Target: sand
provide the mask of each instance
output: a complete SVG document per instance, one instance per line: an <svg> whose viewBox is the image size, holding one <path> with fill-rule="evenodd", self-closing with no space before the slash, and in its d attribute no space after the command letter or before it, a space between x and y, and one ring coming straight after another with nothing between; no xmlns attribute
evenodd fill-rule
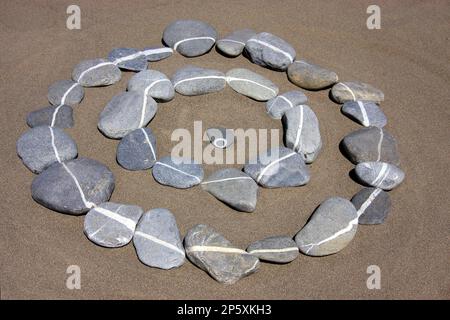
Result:
<svg viewBox="0 0 450 320"><path fill-rule="evenodd" d="M368 30L366 9L373 1L241 1L179 1L77 1L82 10L81 30L66 30L66 9L73 1L2 1L0 5L1 75L1 193L1 299L42 299L53 298L72 299L103 298L134 299L345 299L450 298L449 231L449 114L450 51L449 38L450 5L448 1L375 1L381 6L382 30ZM302 256L288 265L263 264L259 272L231 286L220 285L189 262L177 270L165 271L149 268L139 262L132 245L113 250L97 247L83 235L83 218L59 214L40 206L31 199L30 186L34 175L23 166L15 151L16 140L27 129L25 118L28 112L47 105L47 88L53 81L70 78L73 67L81 60L106 56L111 48L123 46L140 48L160 44L163 29L169 22L182 18L194 18L210 22L222 36L236 29L249 27L259 31L269 31L289 41L297 50L298 56L337 71L342 80L358 80L367 82L383 90L386 97L382 107L389 120L387 128L398 140L406 181L391 193L393 208L385 224L374 226L361 226L351 244L339 254L320 258ZM341 115L339 106L328 99L328 91L306 93L319 119L324 143L323 151L312 167L312 180L306 187L274 190L261 189L257 212L250 214L236 213L199 188L182 191L157 185L149 172L130 172L119 167L115 160L117 141L105 138L97 129L98 115L112 96L124 90L132 73L128 72L118 84L109 87L87 89L84 101L75 110L75 128L67 130L77 142L80 155L96 159L106 164L114 172L117 182L111 201L141 205L145 209L165 207L174 212L182 234L197 223L210 224L238 246L244 248L252 241L268 236L281 234L294 235L304 224L315 207L326 198L335 195L350 198L362 187L350 179L349 172L354 167L339 151L338 142L358 125ZM168 154L174 145L169 135L176 128L193 129L193 121L202 120L204 127L219 125L235 128L281 128L281 123L268 117L262 104L235 93L229 88L219 93L197 97L177 96L173 102L163 104L150 126L157 136L159 155ZM296 89L288 80L285 73L276 73L252 64L242 56L234 59L225 58L213 50L207 55L189 60L177 55L150 66L170 75L178 68L189 63L225 71L234 67L244 67L268 77L284 91ZM68 290L65 285L68 265L78 265L81 269L81 290ZM368 265L378 265L381 269L381 290L368 290L366 285ZM224 166L207 165L206 174Z"/></svg>

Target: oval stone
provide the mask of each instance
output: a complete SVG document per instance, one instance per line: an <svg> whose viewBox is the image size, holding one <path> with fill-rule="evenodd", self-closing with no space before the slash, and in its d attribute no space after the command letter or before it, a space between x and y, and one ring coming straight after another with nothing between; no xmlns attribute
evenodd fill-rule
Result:
<svg viewBox="0 0 450 320"><path fill-rule="evenodd" d="M137 71L141 71L147 69L148 64L146 55L142 51L132 48L114 48L108 55L108 60L115 64L120 68L124 70Z"/></svg>
<svg viewBox="0 0 450 320"><path fill-rule="evenodd" d="M384 95L382 91L368 84L360 82L339 82L334 85L331 90L331 95L334 101L338 103L344 103L347 101L354 101L359 100L372 101L378 103L384 100Z"/></svg>
<svg viewBox="0 0 450 320"><path fill-rule="evenodd" d="M117 82L121 79L121 71L116 65L111 62L104 59L95 59L91 60L86 60L79 63L74 69L72 73L72 79L80 84L85 87L105 86L113 84Z"/></svg>
<svg viewBox="0 0 450 320"><path fill-rule="evenodd" d="M361 181L369 186L380 188L384 190L391 190L401 184L404 179L405 175L403 171L395 165L383 162L364 162L358 164L355 169L356 175Z"/></svg>
<svg viewBox="0 0 450 320"><path fill-rule="evenodd" d="M48 126L63 128L69 128L73 127L74 123L73 114L73 108L67 105L63 105L61 106L50 106L37 110L30 112L27 116L26 122L29 127Z"/></svg>
<svg viewBox="0 0 450 320"><path fill-rule="evenodd" d="M249 97L258 101L266 101L273 98L277 95L279 90L277 86L267 79L262 76L247 69L239 68L229 70L226 74L226 80L228 84L234 90L239 93Z"/></svg>
<svg viewBox="0 0 450 320"><path fill-rule="evenodd" d="M126 135L119 143L117 149L117 156L116 154L117 162L124 168L130 170L145 170L151 168L157 160L156 145L156 139L151 129L149 128L141 128L133 131Z"/></svg>
<svg viewBox="0 0 450 320"><path fill-rule="evenodd" d="M153 47L148 47L144 48L142 52L146 57L147 61L153 62L154 61L159 61L165 59L169 57L173 54L173 49L171 48L165 47L151 46Z"/></svg>
<svg viewBox="0 0 450 320"><path fill-rule="evenodd" d="M176 73L172 76L171 80L176 92L183 95L192 96L216 92L223 90L226 84L225 78L225 74L218 70L208 69L192 66L187 66L176 71Z"/></svg>
<svg viewBox="0 0 450 320"><path fill-rule="evenodd" d="M348 101L344 103L341 109L342 113L351 119L366 127L373 126L380 128L383 128L387 123L387 119L384 113L376 103L369 101L361 101Z"/></svg>
<svg viewBox="0 0 450 320"><path fill-rule="evenodd" d="M84 97L84 90L82 86L76 82L69 80L61 80L54 83L49 87L48 92L48 100L51 104L55 106L64 105L74 106L80 103Z"/></svg>
<svg viewBox="0 0 450 320"><path fill-rule="evenodd" d="M152 172L154 179L161 184L183 189L189 188L199 184L202 180L204 175L202 167L198 164L189 159L178 158L176 157L167 156L162 158L155 163L153 167Z"/></svg>
<svg viewBox="0 0 450 320"><path fill-rule="evenodd" d="M257 257L262 261L266 261L274 263L288 263L296 259L299 254L299 250L295 242L292 238L284 236L274 236L272 237L268 237L264 239L256 241L249 245L247 252Z"/></svg>
<svg viewBox="0 0 450 320"><path fill-rule="evenodd" d="M327 88L334 84L338 81L338 77L336 73L332 71L311 63L304 60L298 60L288 66L287 72L288 78L291 82L300 87L309 90L318 90Z"/></svg>
<svg viewBox="0 0 450 320"><path fill-rule="evenodd" d="M233 57L239 56L243 51L245 47L246 42L251 38L256 35L255 31L251 29L243 29L232 32L223 38L217 41L216 46L217 49L226 56Z"/></svg>

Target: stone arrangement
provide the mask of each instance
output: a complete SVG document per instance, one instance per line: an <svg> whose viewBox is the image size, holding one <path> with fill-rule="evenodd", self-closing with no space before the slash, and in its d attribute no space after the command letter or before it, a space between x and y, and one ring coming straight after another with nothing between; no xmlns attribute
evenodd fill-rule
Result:
<svg viewBox="0 0 450 320"><path fill-rule="evenodd" d="M238 30L220 39L216 30L204 21L178 20L166 27L162 38L166 47L128 48L114 48L106 58L82 61L74 68L71 80L57 81L48 88L49 107L28 113L27 123L31 128L17 140L17 152L26 167L37 174L31 188L33 199L49 209L72 215L85 214L84 231L88 239L100 246L114 248L133 242L139 260L147 266L163 269L181 267L187 258L217 281L230 284L257 271L261 261L284 264L295 260L300 252L309 256L323 256L337 253L348 245L356 234L358 224L370 225L384 223L392 204L388 192L399 185L405 176L399 166L399 157L395 138L385 128L387 120L379 105L385 99L382 91L362 82L338 82L338 75L332 71L304 60L296 60L297 52L287 41L267 32L257 33L251 29ZM106 166L94 160L78 157L77 144L63 129L74 126L73 108L83 100L85 87L106 86L121 80L121 69L138 72L128 82L127 91L114 96L99 116L98 129L108 138L119 139L116 158L119 165L128 170L152 170L153 177L160 184L183 189L201 185L202 189L236 211L253 212L257 207L258 188L303 187L310 179L309 165L318 157L322 147L319 122L304 93L299 90L279 93L279 88L269 80L247 69L237 68L225 72L188 65L178 71L170 78L158 71L148 68L149 63L170 57L174 51L186 57L196 57L208 52L215 46L225 56L234 57L244 53L255 64L280 72L284 71L291 82L306 90L323 90L331 87L330 97L342 106L342 113L364 127L343 137L341 147L346 156L355 166L355 176L365 187L350 200L339 197L331 197L320 204L306 224L295 236L275 235L254 242L245 250L238 248L210 226L200 224L191 228L183 238L180 234L174 214L167 209L157 207L146 212L138 206L108 202L116 184L113 174ZM148 125L158 110L158 103L171 101L177 93L189 96L201 95L223 90L227 85L240 94L265 103L267 115L283 122L285 145L260 154L255 162L246 164L242 170L222 169L205 178L201 164L157 154L157 139ZM217 148L229 148L234 141L233 130L220 127L207 129L209 140ZM263 160L276 151L277 157L268 163Z"/></svg>

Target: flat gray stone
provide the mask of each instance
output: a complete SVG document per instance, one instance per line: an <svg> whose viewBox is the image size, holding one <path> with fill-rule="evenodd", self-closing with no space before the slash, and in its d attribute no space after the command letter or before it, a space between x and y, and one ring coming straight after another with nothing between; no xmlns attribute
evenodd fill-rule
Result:
<svg viewBox="0 0 450 320"><path fill-rule="evenodd" d="M384 100L384 95L382 91L368 84L360 82L339 82L334 85L331 90L331 95L334 101L338 103L344 103L347 101L354 101L358 100L371 101L378 103Z"/></svg>
<svg viewBox="0 0 450 320"><path fill-rule="evenodd" d="M139 128L131 132L121 139L118 145L116 157L118 163L124 168L130 170L144 170L149 169L153 166L157 159L156 139L151 129L149 128Z"/></svg>
<svg viewBox="0 0 450 320"><path fill-rule="evenodd" d="M84 97L84 90L82 86L76 82L69 80L61 80L54 83L49 87L48 92L48 100L50 104L55 106L64 105L74 106L80 103Z"/></svg>
<svg viewBox="0 0 450 320"><path fill-rule="evenodd" d="M355 195L352 197L351 201L357 210L359 218L358 219L359 224L370 225L383 223L389 213L391 206L391 202L389 194L381 189L377 188L363 188Z"/></svg>
<svg viewBox="0 0 450 320"><path fill-rule="evenodd" d="M157 101L166 102L171 100L175 97L175 92L172 83L168 77L161 72L154 70L145 70L138 73L131 77L128 83L127 90L130 91L136 91L151 97Z"/></svg>
<svg viewBox="0 0 450 320"><path fill-rule="evenodd" d="M155 115L157 110L157 103L150 97L135 91L130 91L128 92L124 92L114 96L101 113L99 118L98 129L106 136L110 138L121 138L136 129L144 127L148 124Z"/></svg>
<svg viewBox="0 0 450 320"><path fill-rule="evenodd" d="M234 90L239 93L249 97L258 101L266 101L277 96L279 90L277 86L269 80L258 74L251 71L247 69L239 68L229 70L226 74L226 80L229 86Z"/></svg>
<svg viewBox="0 0 450 320"><path fill-rule="evenodd" d="M255 162L254 160L245 165L244 171L256 181L260 185L267 188L289 187L302 186L309 182L310 178L309 170L304 161L303 156L290 149L284 147L272 148L269 152L265 152L259 155Z"/></svg>
<svg viewBox="0 0 450 320"><path fill-rule="evenodd" d="M72 107L67 105L63 105L59 107L54 106L50 106L37 110L30 112L27 116L26 122L30 128L41 126L50 126L62 128L70 128L74 126L73 111Z"/></svg>
<svg viewBox="0 0 450 320"><path fill-rule="evenodd" d="M284 40L272 34L266 32L262 32L252 37L246 42L245 49L249 57L252 62L261 66L280 71L285 71L291 63L295 60L296 52L292 46Z"/></svg>
<svg viewBox="0 0 450 320"><path fill-rule="evenodd" d="M333 197L324 201L314 212L312 216L305 226L295 235L295 240L301 252L310 256L323 256L333 254L339 252L347 246L353 238L356 233L358 224L357 212L354 206L349 200L338 197Z"/></svg>
<svg viewBox="0 0 450 320"><path fill-rule="evenodd" d="M306 163L312 163L317 157L322 147L322 143L318 119L310 107L306 105L300 105L286 111L282 119L284 128L284 133L285 145L296 152L302 154Z"/></svg>
<svg viewBox="0 0 450 320"><path fill-rule="evenodd" d="M252 178L243 172L239 170L231 168L227 168L215 172L202 182L202 188L214 196L218 199L236 210L246 212L253 212L256 208L258 190L258 186Z"/></svg>
<svg viewBox="0 0 450 320"><path fill-rule="evenodd" d="M208 69L188 65L176 71L176 73L172 76L171 80L176 92L183 95L189 96L193 96L211 93L220 91L224 89L226 84L225 78L225 74L218 70Z"/></svg>
<svg viewBox="0 0 450 320"><path fill-rule="evenodd" d="M146 57L147 61L154 62L162 60L172 56L173 52L172 48L165 47L151 46L152 47L148 47L144 48L142 52L143 52Z"/></svg>
<svg viewBox="0 0 450 320"><path fill-rule="evenodd" d="M219 127L215 128L207 128L206 133L212 145L213 144L216 148L220 148L222 149L227 148L233 144L234 142L234 136L233 129L227 129L222 127Z"/></svg>
<svg viewBox="0 0 450 320"><path fill-rule="evenodd" d="M104 59L94 59L92 60L85 60L79 63L74 69L72 73L72 79L80 84L84 87L88 87L105 86L113 84L117 82L121 79L121 71L116 65L109 61Z"/></svg>
<svg viewBox="0 0 450 320"><path fill-rule="evenodd" d="M86 215L84 221L84 233L90 241L100 246L111 248L121 247L127 245L132 239L138 222L143 212L142 208L138 206L132 205L119 204L111 202L105 202L96 207L92 208Z"/></svg>
<svg viewBox="0 0 450 320"><path fill-rule="evenodd" d="M114 189L115 181L113 174L106 166L95 160L84 158L80 158L60 163L55 163L49 167L34 179L31 188L32 196L35 201L44 206L52 210L73 215L80 215L86 213L94 206L108 201Z"/></svg>
<svg viewBox="0 0 450 320"><path fill-rule="evenodd" d="M147 69L148 64L146 55L141 51L137 49L131 48L114 48L108 55L108 60L112 62L117 65L120 69L132 71L141 71Z"/></svg>
<svg viewBox="0 0 450 320"><path fill-rule="evenodd" d="M296 90L290 91L275 97L266 102L266 110L269 116L274 119L281 119L284 114L287 110L291 109L296 106L301 105L306 103L308 99L303 92Z"/></svg>
<svg viewBox="0 0 450 320"><path fill-rule="evenodd" d="M356 164L369 161L382 161L398 165L400 162L397 147L397 143L394 137L384 129L375 127L368 127L366 128L362 128L352 132L343 138L342 143L341 141L342 148L345 154L352 163Z"/></svg>
<svg viewBox="0 0 450 320"><path fill-rule="evenodd" d="M296 259L299 254L299 250L297 246L295 241L291 238L286 236L271 236L254 242L247 247L247 252L257 257L262 261L266 261L276 263L288 263Z"/></svg>
<svg viewBox="0 0 450 320"><path fill-rule="evenodd" d="M260 265L259 259L243 250L236 248L233 244L212 228L206 225L200 224L190 229L186 235L184 241L185 251L190 261L198 267L206 272L217 281L222 283L229 284L235 283L242 278L247 276L255 272L259 269Z"/></svg>
<svg viewBox="0 0 450 320"><path fill-rule="evenodd" d="M369 101L361 101L348 101L344 103L341 109L342 113L351 119L362 125L366 127L373 126L380 128L383 128L387 123L387 119L384 113L376 103Z"/></svg>
<svg viewBox="0 0 450 320"><path fill-rule="evenodd" d="M161 208L156 208L145 213L139 222L134 236L133 241L139 260L147 266L163 269L170 269L180 267L185 261L185 254L179 230L174 216L169 210Z"/></svg>
<svg viewBox="0 0 450 320"><path fill-rule="evenodd" d="M338 75L332 71L312 63L308 62L304 60L297 60L288 67L287 72L288 78L291 82L300 87L309 90L319 90L327 88L334 84L338 81Z"/></svg>
<svg viewBox="0 0 450 320"><path fill-rule="evenodd" d="M243 51L245 47L246 42L251 38L257 35L255 31L251 29L242 29L233 32L229 34L223 38L217 41L216 46L219 51L227 56L231 57L235 57L240 55Z"/></svg>
<svg viewBox="0 0 450 320"><path fill-rule="evenodd" d="M208 52L214 45L217 38L217 32L212 26L204 22L195 20L176 20L166 27L163 33L163 42L184 56L189 57L194 57L202 55Z"/></svg>
<svg viewBox="0 0 450 320"><path fill-rule="evenodd" d="M39 173L54 163L74 159L78 153L75 141L66 133L62 129L48 126L40 126L27 130L18 140L16 145L17 153L26 167L35 173Z"/></svg>
<svg viewBox="0 0 450 320"><path fill-rule="evenodd" d="M384 162L364 162L358 164L355 169L356 176L360 181L369 186L379 188L385 190L391 190L395 188L403 182L405 175L403 171L395 165Z"/></svg>
<svg viewBox="0 0 450 320"><path fill-rule="evenodd" d="M196 163L189 159L185 159L168 156L160 159L153 165L152 173L155 180L161 184L183 189L189 188L199 184L202 180L204 174L201 165Z"/></svg>

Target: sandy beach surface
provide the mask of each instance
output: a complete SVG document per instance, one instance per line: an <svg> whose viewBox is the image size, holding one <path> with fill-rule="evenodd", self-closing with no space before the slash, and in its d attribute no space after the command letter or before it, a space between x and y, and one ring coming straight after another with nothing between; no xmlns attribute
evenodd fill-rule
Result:
<svg viewBox="0 0 450 320"><path fill-rule="evenodd" d="M347 299L450 298L449 212L450 70L450 2L446 1L155 1L79 1L81 12L81 30L67 30L66 25L66 8L74 1L4 1L0 2L1 80L1 219L1 299L109 299ZM73 67L82 60L106 56L113 47L143 47L160 44L164 27L175 19L197 19L210 22L222 36L234 30L248 27L260 32L267 31L284 38L296 48L297 56L336 71L342 81L360 80L384 90L386 100L380 105L388 118L387 130L398 139L402 167L406 173L405 183L390 193L393 205L387 222L376 226L360 226L351 244L338 254L320 258L303 256L288 265L262 264L259 272L231 286L221 285L188 261L178 269L165 271L147 267L139 262L132 244L119 249L105 249L91 243L83 234L83 218L59 214L37 204L31 199L30 186L34 176L16 155L15 145L19 136L28 129L24 119L28 112L48 105L47 88L53 81L70 78ZM272 235L294 235L305 223L316 206L330 196L352 197L362 187L351 179L349 172L354 167L339 151L338 144L344 136L360 126L341 114L340 107L329 99L328 91L306 92L310 105L319 118L324 146L321 154L311 167L312 180L305 188L261 189L256 212L249 214L235 212L198 187L187 190L176 190L156 184L149 171L132 172L122 169L115 161L117 141L105 138L97 129L98 115L112 96L125 90L131 72L124 72L121 82L105 88L88 88L83 102L74 108L75 128L66 130L77 142L79 155L96 159L106 164L116 176L116 188L110 201L136 204L147 210L160 207L169 208L175 215L182 234L197 223L209 224L242 249L251 242ZM157 135L159 155L167 155L175 144L170 139L171 132L177 128L193 129L193 121L202 120L204 128L218 125L234 128L282 128L281 123L266 116L264 105L235 93L228 87L219 93L195 97L177 96L172 102L159 105L158 114L149 126ZM149 66L170 75L187 63L226 71L235 67L243 67L259 73L275 82L282 92L295 89L284 73L273 72L253 64L243 57L228 59L213 50L209 54L189 60L178 54ZM66 268L77 264L81 270L81 290L66 289ZM367 30L367 6L377 4L381 9L381 30ZM366 285L367 269L372 264L381 268L381 290L369 290ZM205 165L206 175L224 166Z"/></svg>

